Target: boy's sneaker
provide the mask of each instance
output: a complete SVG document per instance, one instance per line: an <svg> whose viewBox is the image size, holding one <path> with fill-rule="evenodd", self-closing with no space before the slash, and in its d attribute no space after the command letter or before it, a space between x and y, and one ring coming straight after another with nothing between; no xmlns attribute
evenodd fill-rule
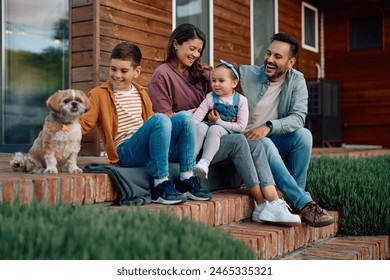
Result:
<svg viewBox="0 0 390 280"><path fill-rule="evenodd" d="M266 200L264 203L255 206L255 209L252 214L252 219L257 222L263 222L281 225L292 226L301 225L301 220L299 215L294 215L289 211L288 206L284 200L279 199L274 201L270 202Z"/></svg>
<svg viewBox="0 0 390 280"><path fill-rule="evenodd" d="M176 204L185 202L187 199L183 194L176 190L172 181L168 180L165 181L152 188L151 193L152 198L152 202L171 205L172 204Z"/></svg>
<svg viewBox="0 0 390 280"><path fill-rule="evenodd" d="M179 180L176 183L176 187L178 191L179 191L185 196L190 199L197 200L208 200L212 199L212 194L201 186L199 178L197 176L193 176L183 181Z"/></svg>
<svg viewBox="0 0 390 280"><path fill-rule="evenodd" d="M307 203L303 209L301 211L302 215L301 216L303 221L313 227L321 227L329 225L333 223L334 223L334 221L333 216L332 216L324 209L319 206L316 202L312 201L308 203Z"/></svg>
<svg viewBox="0 0 390 280"><path fill-rule="evenodd" d="M199 161L196 165L194 171L197 176L202 179L207 179L208 177L208 171L209 167L201 161Z"/></svg>

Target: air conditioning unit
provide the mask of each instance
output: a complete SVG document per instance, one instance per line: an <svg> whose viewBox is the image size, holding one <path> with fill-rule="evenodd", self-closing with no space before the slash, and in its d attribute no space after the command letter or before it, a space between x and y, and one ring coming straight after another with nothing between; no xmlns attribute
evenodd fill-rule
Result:
<svg viewBox="0 0 390 280"><path fill-rule="evenodd" d="M342 132L341 105L341 101L340 92L341 88L340 84L334 81L323 79L317 79L313 80L307 79L308 95L308 113L306 118L305 127L311 131L313 135L313 147L337 146L341 145L342 139L341 130Z"/></svg>

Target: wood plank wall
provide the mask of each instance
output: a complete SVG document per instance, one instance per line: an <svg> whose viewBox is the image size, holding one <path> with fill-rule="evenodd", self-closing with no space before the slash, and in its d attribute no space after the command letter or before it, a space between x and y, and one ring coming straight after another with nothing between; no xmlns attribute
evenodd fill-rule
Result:
<svg viewBox="0 0 390 280"><path fill-rule="evenodd" d="M353 6L347 4L351 2L347 0L334 0L324 7L325 23L325 44L321 47L321 39L318 53L301 48L298 60L294 67L305 74L306 79L313 79L319 76L316 64L321 65L321 48L325 47L325 78L337 81L342 84L343 142L354 144L376 144L389 147L389 115L390 81L387 77L390 69L389 41L390 39L389 28L385 29L385 49L380 51L352 53L347 50L348 29L348 18L362 14L383 12L384 18L384 27L390 26L389 17L389 5L385 5L386 0L378 0L379 5L373 5L368 9L363 0L357 0ZM143 56L141 65L143 70L137 81L146 87L154 70L164 58L166 45L172 30L172 1L168 0L154 1L148 0L71 0L71 17L70 84L75 88L88 91L107 79L110 51L119 42L127 40L138 44L142 50ZM250 0L214 0L214 66L221 58L239 64L250 64ZM302 46L301 0L278 0L279 31L289 33L295 37ZM96 153L101 148L96 143L96 133L83 138L85 154ZM316 6L318 1L308 0L309 4ZM321 7L319 7L319 16L321 16Z"/></svg>
<svg viewBox="0 0 390 280"><path fill-rule="evenodd" d="M249 64L251 60L250 29L250 0L232 0L228 2L223 0L214 0L214 66L218 64L220 59L232 62L238 65L243 64Z"/></svg>
<svg viewBox="0 0 390 280"><path fill-rule="evenodd" d="M318 74L316 64L321 65L321 42L319 39L319 52L314 52L310 50L304 49L302 46L302 34L301 11L301 0L279 0L278 2L279 10L278 14L279 22L279 32L287 33L293 36L298 41L299 45L299 54L298 59L294 67L300 71L304 74L306 79L312 79L317 78ZM316 1L313 3L310 3L314 1L305 1L314 6ZM319 31L320 25L318 25L318 33Z"/></svg>
<svg viewBox="0 0 390 280"><path fill-rule="evenodd" d="M145 87L155 69L164 58L165 50L172 29L172 1L166 0L159 1L139 0L71 0L71 48L70 59L71 79L70 84L75 88L83 90L87 92L108 78L109 64L109 58L112 48L121 41L130 41L136 43L141 49L143 56L141 64L142 73L136 81ZM103 150L96 129L83 137L81 155L97 155Z"/></svg>
<svg viewBox="0 0 390 280"><path fill-rule="evenodd" d="M369 1L361 0L354 1L352 6L351 1L341 0L331 2L324 7L325 11L324 25L325 29L325 68L326 78L340 82L342 87L343 142L349 144L380 145L390 149L390 21L390 5L388 0ZM373 15L383 15L383 49L354 51L349 50L349 19L354 18L366 17Z"/></svg>

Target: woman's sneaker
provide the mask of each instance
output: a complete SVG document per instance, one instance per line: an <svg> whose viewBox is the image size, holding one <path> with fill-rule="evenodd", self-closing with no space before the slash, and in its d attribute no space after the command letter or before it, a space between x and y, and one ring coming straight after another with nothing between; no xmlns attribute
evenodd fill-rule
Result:
<svg viewBox="0 0 390 280"><path fill-rule="evenodd" d="M197 176L202 179L206 179L208 178L208 174L209 166L200 160L196 165L194 171Z"/></svg>
<svg viewBox="0 0 390 280"><path fill-rule="evenodd" d="M152 202L171 205L172 204L176 204L185 202L188 199L183 194L176 190L172 181L168 180L165 181L152 188L151 193L152 198Z"/></svg>
<svg viewBox="0 0 390 280"><path fill-rule="evenodd" d="M303 209L301 211L302 216L301 216L303 221L313 227L321 227L329 225L333 223L334 223L334 218L324 209L319 206L316 202L312 201L308 203L307 203Z"/></svg>
<svg viewBox="0 0 390 280"><path fill-rule="evenodd" d="M208 200L212 199L212 194L201 186L199 178L197 176L193 176L183 181L179 180L176 183L176 187L178 191L179 191L185 196L190 199L197 200Z"/></svg>
<svg viewBox="0 0 390 280"><path fill-rule="evenodd" d="M299 216L291 213L288 206L284 200L279 199L274 201L270 202L266 200L260 205L255 205L255 209L252 214L252 220L258 222L262 222L276 224L281 225L292 226L301 225L301 220Z"/></svg>

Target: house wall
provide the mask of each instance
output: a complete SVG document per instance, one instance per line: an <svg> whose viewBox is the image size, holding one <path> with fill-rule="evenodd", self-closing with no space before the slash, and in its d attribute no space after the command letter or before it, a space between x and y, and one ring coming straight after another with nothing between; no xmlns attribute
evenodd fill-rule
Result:
<svg viewBox="0 0 390 280"><path fill-rule="evenodd" d="M146 86L154 70L164 58L165 50L172 28L172 0L153 1L149 0L71 0L71 47L70 60L71 78L70 85L86 92L107 79L109 67L109 56L112 48L118 43L125 40L131 41L139 45L143 54L142 65L142 73L137 80L141 85ZM251 60L250 21L250 0L214 0L214 66L221 59L229 60L238 64L249 64ZM301 0L278 0L279 31L289 33L301 43L302 38L301 13ZM300 48L300 54L294 67L304 73L307 79L316 78L318 74L316 65L321 63L321 54ZM96 131L83 137L83 142L81 154L98 154L101 149ZM315 1L307 1L315 6Z"/></svg>
<svg viewBox="0 0 390 280"><path fill-rule="evenodd" d="M341 0L337 1L330 1L324 6L325 46L325 70L326 78L340 82L342 87L342 104L343 142L349 144L357 144L380 145L390 149L390 20L390 4L388 0L369 1L363 0L355 0L351 6L351 1ZM354 18L364 17L372 15L383 15L383 49L373 50L349 51L349 19Z"/></svg>

